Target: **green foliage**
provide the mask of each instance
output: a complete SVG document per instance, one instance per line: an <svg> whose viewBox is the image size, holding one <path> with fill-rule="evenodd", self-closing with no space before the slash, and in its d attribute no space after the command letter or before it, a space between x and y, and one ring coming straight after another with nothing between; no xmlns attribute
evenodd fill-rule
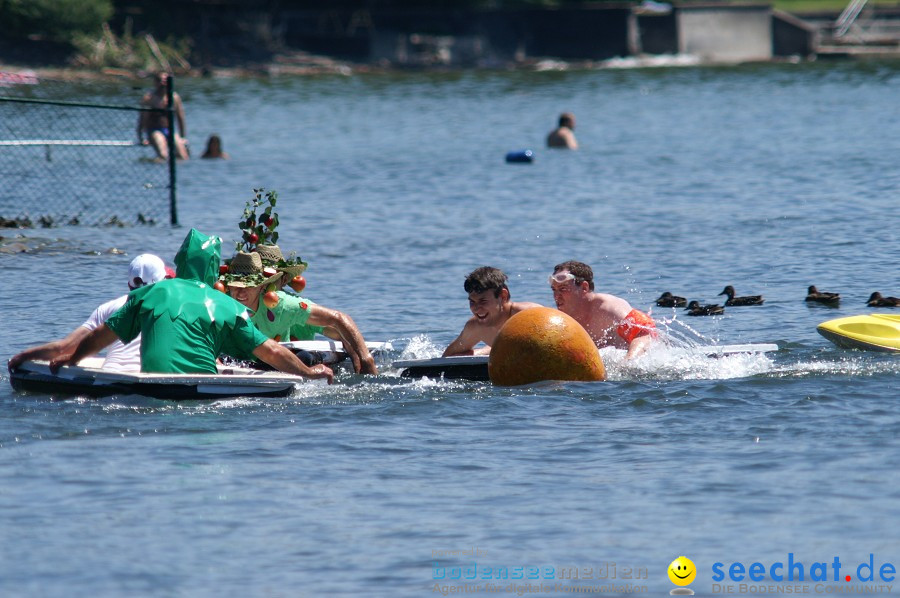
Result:
<svg viewBox="0 0 900 598"><path fill-rule="evenodd" d="M0 32L11 38L40 37L56 41L70 42L76 34L96 34L113 13L112 0L0 0Z"/></svg>
<svg viewBox="0 0 900 598"><path fill-rule="evenodd" d="M100 36L94 35L80 34L73 36L72 43L78 52L75 65L98 68L112 67L136 70L152 70L177 71L176 66L184 70L189 70L190 66L184 57L190 54L190 43L187 39L158 41L150 34L136 36L131 33L131 20L127 20L122 36L116 36L104 22Z"/></svg>
<svg viewBox="0 0 900 598"><path fill-rule="evenodd" d="M258 245L277 245L278 233L275 229L279 222L277 214L274 210L277 202L277 192L273 190L266 192L264 188L254 189L254 198L247 202L239 225L242 235L242 240L237 243L236 247L237 251L253 252ZM262 207L261 213L256 212ZM262 198L265 192L265 200Z"/></svg>

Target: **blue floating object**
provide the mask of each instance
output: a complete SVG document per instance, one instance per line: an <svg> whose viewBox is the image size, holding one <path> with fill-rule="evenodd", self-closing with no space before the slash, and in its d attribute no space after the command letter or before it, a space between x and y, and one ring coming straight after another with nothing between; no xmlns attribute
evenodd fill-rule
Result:
<svg viewBox="0 0 900 598"><path fill-rule="evenodd" d="M533 152L529 148L524 150L516 151L512 151L506 154L506 163L531 163L533 160Z"/></svg>

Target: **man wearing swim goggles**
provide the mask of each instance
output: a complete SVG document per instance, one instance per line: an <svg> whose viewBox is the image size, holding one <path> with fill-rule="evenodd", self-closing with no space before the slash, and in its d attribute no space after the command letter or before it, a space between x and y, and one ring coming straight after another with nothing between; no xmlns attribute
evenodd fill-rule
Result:
<svg viewBox="0 0 900 598"><path fill-rule="evenodd" d="M657 334L655 324L650 316L634 308L625 300L613 295L594 292L593 272L589 265L576 261L568 261L557 265L549 278L549 282L557 308L575 319L585 328L598 348L611 346L627 350L626 359L631 359L645 352Z"/></svg>
<svg viewBox="0 0 900 598"><path fill-rule="evenodd" d="M542 306L536 303L524 302L513 303L510 299L510 295L507 285L507 276L499 269L487 266L476 269L467 276L464 283L464 290L468 293L470 309L473 315L467 322L459 336L444 351L443 356L489 354L491 345L502 327L511 316L525 309ZM480 343L484 343L484 347L474 348Z"/></svg>

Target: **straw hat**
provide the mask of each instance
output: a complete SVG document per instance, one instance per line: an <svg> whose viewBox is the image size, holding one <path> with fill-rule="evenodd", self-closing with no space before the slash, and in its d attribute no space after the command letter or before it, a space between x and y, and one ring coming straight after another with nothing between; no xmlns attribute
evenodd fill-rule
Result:
<svg viewBox="0 0 900 598"><path fill-rule="evenodd" d="M286 280L290 280L290 279L300 275L306 270L307 266L306 262L299 262L294 264L286 266L278 266L279 269L284 272L286 276Z"/></svg>
<svg viewBox="0 0 900 598"><path fill-rule="evenodd" d="M255 250L259 255L262 260L263 266L271 266L285 273L285 283L294 277L302 274L307 269L307 263L297 259L287 260L280 249L277 245L258 245Z"/></svg>
<svg viewBox="0 0 900 598"><path fill-rule="evenodd" d="M276 282L283 274L275 268L264 268L261 257L257 252L248 253L241 251L233 256L228 265L228 272L220 276L220 280L227 286L246 288L270 284Z"/></svg>
<svg viewBox="0 0 900 598"><path fill-rule="evenodd" d="M256 250L263 262L276 262L284 261L284 256L280 249L277 245L263 245L261 244L256 246Z"/></svg>

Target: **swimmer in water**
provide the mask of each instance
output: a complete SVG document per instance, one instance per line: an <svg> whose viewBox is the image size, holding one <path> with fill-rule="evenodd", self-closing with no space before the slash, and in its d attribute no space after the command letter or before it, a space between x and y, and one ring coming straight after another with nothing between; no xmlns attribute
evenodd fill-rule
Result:
<svg viewBox="0 0 900 598"><path fill-rule="evenodd" d="M574 114L569 112L565 112L560 115L557 128L550 133L547 138L547 145L549 148L570 149L575 150L579 148L574 134L575 122Z"/></svg>
<svg viewBox="0 0 900 598"><path fill-rule="evenodd" d="M511 316L525 309L542 306L536 303L524 302L512 303L507 285L507 275L497 268L484 266L476 269L467 276L464 283L464 289L468 294L470 309L473 315L467 322L459 336L449 344L442 356L489 354L491 345L502 327ZM484 343L485 347L474 349L480 343Z"/></svg>
<svg viewBox="0 0 900 598"><path fill-rule="evenodd" d="M589 265L576 261L567 261L555 266L549 281L557 308L572 317L584 327L598 348L610 346L627 349L626 359L631 359L646 352L657 333L655 323L649 315L635 309L625 300L613 295L594 292L593 272Z"/></svg>

